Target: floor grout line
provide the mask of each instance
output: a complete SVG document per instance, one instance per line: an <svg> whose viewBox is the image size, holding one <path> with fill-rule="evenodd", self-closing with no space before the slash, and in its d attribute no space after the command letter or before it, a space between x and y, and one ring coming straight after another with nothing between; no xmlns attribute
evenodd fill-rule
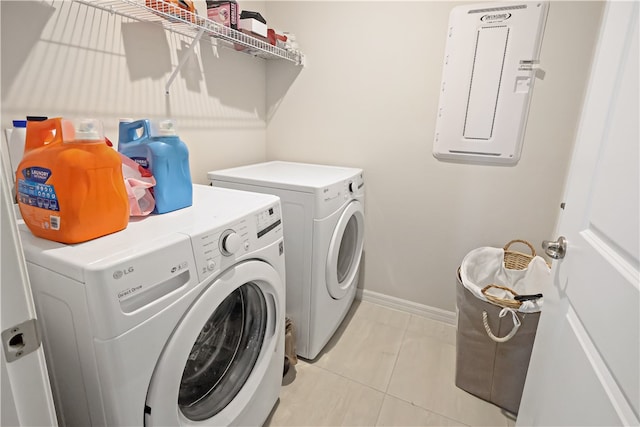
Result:
<svg viewBox="0 0 640 427"><path fill-rule="evenodd" d="M386 383L382 383L380 389L356 379L350 377L335 370L341 370L340 359L332 360L333 364L317 365L319 358L314 361L309 361L302 358L303 366L308 365L321 370L315 372L323 372L335 375L353 384L366 388L368 393L372 391L382 398L379 405L372 403L369 408L370 421L375 420L375 426L381 422L382 410L386 402L391 398L412 406L422 411L452 422L456 425L469 426L469 425L457 419L442 413L435 408L429 409L413 402L389 393L391 383L398 368L400 359L401 353L408 351L406 347L408 337L424 337L443 345L456 347L455 339L451 344L449 331L443 331L439 328L432 328L427 324L424 328L420 322L411 327L412 323L419 319L424 319L424 317L401 310L387 307L371 302L366 303L375 305L387 310L403 313L409 315L402 328L397 328L390 324L386 325L399 331L403 329L393 360L391 351L386 352L388 358L384 365L389 367L391 359L393 362ZM357 314L353 313L349 320L353 321ZM375 397L375 400L370 400L371 403L378 401L379 397ZM439 322L436 320L425 318L430 321ZM505 426L510 425L505 419ZM370 321L365 318L361 320ZM399 334L393 338L397 339Z"/></svg>
<svg viewBox="0 0 640 427"><path fill-rule="evenodd" d="M378 411L376 418L376 427L379 423L383 405L385 401L387 396L390 396L388 392L391 381L396 368L400 353L402 349L405 342L405 338L413 315L409 313L409 318L403 331L403 333L393 365L389 379L387 382L384 392L383 400Z"/></svg>
<svg viewBox="0 0 640 427"><path fill-rule="evenodd" d="M403 333L397 353L391 370L391 374L388 381L384 391L385 394L389 393L388 392L389 386L393 377L393 374L395 371L399 357L401 351L405 342L407 331L413 315L411 313L409 316L409 320L407 323L406 327L404 329Z"/></svg>
<svg viewBox="0 0 640 427"><path fill-rule="evenodd" d="M467 424L457 419L453 418L452 417L430 409L425 408L413 402L410 402L406 400L399 397L394 396L390 394L385 394L385 396L389 396L396 399L400 400L424 411L434 414L438 415L438 416L455 422L461 424L459 425L471 427Z"/></svg>
<svg viewBox="0 0 640 427"><path fill-rule="evenodd" d="M386 391L381 390L374 387L361 381L347 376L343 374L322 366L316 366L312 363L307 363L307 364L314 367L348 380L377 392L386 395Z"/></svg>

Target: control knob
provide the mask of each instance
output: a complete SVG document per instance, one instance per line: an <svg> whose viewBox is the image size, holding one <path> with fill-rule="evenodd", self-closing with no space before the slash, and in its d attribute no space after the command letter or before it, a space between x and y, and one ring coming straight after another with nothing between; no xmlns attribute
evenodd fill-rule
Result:
<svg viewBox="0 0 640 427"><path fill-rule="evenodd" d="M223 234L220 239L220 250L224 256L230 256L236 253L240 248L242 243L241 238L237 233L232 230L226 230Z"/></svg>

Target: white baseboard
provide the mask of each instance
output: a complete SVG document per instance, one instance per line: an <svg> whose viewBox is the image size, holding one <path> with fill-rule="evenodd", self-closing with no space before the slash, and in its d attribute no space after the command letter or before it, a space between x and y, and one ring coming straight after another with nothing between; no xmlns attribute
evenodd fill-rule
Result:
<svg viewBox="0 0 640 427"><path fill-rule="evenodd" d="M456 326L456 313L402 299L387 295L367 290L357 289L356 298L360 300L369 302L395 309L452 325Z"/></svg>

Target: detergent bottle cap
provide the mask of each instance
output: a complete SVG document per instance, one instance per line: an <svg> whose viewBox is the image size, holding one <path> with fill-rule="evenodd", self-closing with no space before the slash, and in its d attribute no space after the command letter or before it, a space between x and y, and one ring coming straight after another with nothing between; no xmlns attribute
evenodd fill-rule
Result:
<svg viewBox="0 0 640 427"><path fill-rule="evenodd" d="M26 125L27 121L25 120L13 120L13 127L18 128L26 128Z"/></svg>
<svg viewBox="0 0 640 427"><path fill-rule="evenodd" d="M104 140L104 133L102 128L102 124L99 120L95 119L81 119L75 122L75 140L98 141Z"/></svg>
<svg viewBox="0 0 640 427"><path fill-rule="evenodd" d="M177 134L174 122L170 119L166 119L162 120L152 121L151 128L150 132L152 137L163 136L176 136Z"/></svg>
<svg viewBox="0 0 640 427"><path fill-rule="evenodd" d="M48 117L46 116L26 116L27 121L44 121L48 119Z"/></svg>

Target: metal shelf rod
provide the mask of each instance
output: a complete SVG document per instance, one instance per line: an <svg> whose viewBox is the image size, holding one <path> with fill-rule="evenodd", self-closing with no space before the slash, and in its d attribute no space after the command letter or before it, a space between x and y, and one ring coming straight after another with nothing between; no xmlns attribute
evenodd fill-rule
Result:
<svg viewBox="0 0 640 427"><path fill-rule="evenodd" d="M188 49L185 53L180 60L178 66L174 70L166 84L165 88L165 92L168 96L170 87L177 75L180 70L191 56L197 43L199 42L205 30L204 28L200 28L196 36L191 43Z"/></svg>

